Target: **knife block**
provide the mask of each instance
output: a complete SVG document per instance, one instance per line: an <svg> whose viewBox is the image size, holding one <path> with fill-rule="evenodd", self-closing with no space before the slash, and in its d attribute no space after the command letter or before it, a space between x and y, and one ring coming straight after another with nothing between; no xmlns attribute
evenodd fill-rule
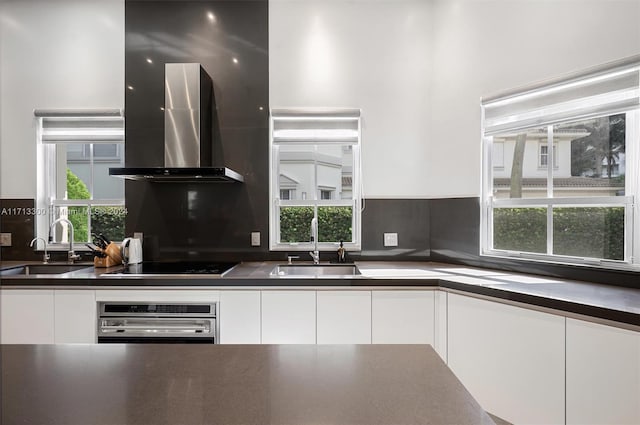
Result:
<svg viewBox="0 0 640 425"><path fill-rule="evenodd" d="M122 254L119 246L113 243L109 243L103 252L108 256L104 258L106 259L105 263L109 264L107 267L114 265L118 265L122 264L123 260Z"/></svg>
<svg viewBox="0 0 640 425"><path fill-rule="evenodd" d="M99 268L103 268L115 266L121 264L121 262L115 262L111 257L107 256L107 257L100 258L102 257L94 257L94 267Z"/></svg>

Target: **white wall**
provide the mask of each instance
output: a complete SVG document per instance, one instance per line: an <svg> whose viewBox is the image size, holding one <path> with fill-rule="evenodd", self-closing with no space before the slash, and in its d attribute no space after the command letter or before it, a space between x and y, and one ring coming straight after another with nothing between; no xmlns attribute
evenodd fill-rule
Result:
<svg viewBox="0 0 640 425"><path fill-rule="evenodd" d="M401 198L478 196L480 191L480 122L479 101L482 96L640 53L640 0L270 0L270 106L355 106L363 109L363 173L366 198ZM34 108L124 107L124 0L0 0L0 197L34 197L36 193Z"/></svg>
<svg viewBox="0 0 640 425"><path fill-rule="evenodd" d="M480 97L640 53L640 0L415 0L270 0L270 101L272 107L303 106L339 106L360 107L363 111L363 175L365 196L373 198L403 198L474 196L480 195Z"/></svg>
<svg viewBox="0 0 640 425"><path fill-rule="evenodd" d="M478 196L480 192L480 98L499 92L640 53L640 0L556 0L552 1L532 0L434 0L434 38L432 91L432 129L429 140L428 164L430 180L440 183L429 187L429 195L435 197L464 196ZM453 152L455 157L455 163L450 160Z"/></svg>
<svg viewBox="0 0 640 425"><path fill-rule="evenodd" d="M427 177L429 97L431 24L430 2L422 0L375 0L371 1L333 0L269 0L270 107L318 106L323 107L360 107L363 113L362 164L365 197L418 197L428 195Z"/></svg>
<svg viewBox="0 0 640 425"><path fill-rule="evenodd" d="M5 0L0 2L0 198L36 198L36 136L33 110L43 108L124 108L124 0Z"/></svg>

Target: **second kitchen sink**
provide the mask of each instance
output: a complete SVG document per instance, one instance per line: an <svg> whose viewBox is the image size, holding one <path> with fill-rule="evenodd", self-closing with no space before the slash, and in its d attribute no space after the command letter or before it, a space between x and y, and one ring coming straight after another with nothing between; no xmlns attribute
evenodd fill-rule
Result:
<svg viewBox="0 0 640 425"><path fill-rule="evenodd" d="M92 268L93 264L31 264L7 269L0 271L0 276L42 275L44 274L48 275L61 274L88 268Z"/></svg>
<svg viewBox="0 0 640 425"><path fill-rule="evenodd" d="M271 276L292 277L331 277L356 276L361 274L356 265L354 264L322 264L318 265L310 264L290 264L285 265L279 265L274 268L271 273Z"/></svg>

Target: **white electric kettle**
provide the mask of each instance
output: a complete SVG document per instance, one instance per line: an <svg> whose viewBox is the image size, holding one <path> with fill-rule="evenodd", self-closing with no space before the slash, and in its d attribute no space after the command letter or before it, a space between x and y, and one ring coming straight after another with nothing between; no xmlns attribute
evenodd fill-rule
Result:
<svg viewBox="0 0 640 425"><path fill-rule="evenodd" d="M142 244L140 239L128 237L123 240L121 246L121 251L123 259L124 264L137 264L143 262Z"/></svg>

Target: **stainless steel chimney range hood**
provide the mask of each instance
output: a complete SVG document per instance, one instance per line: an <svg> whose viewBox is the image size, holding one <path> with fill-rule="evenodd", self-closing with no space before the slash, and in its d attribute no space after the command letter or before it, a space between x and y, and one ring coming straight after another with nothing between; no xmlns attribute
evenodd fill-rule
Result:
<svg viewBox="0 0 640 425"><path fill-rule="evenodd" d="M132 180L158 182L244 182L242 175L226 167L212 166L213 160L212 148L215 105L213 95L213 84L210 77L199 63L166 63L165 68L164 150L164 167L139 167L109 168L109 175Z"/></svg>

